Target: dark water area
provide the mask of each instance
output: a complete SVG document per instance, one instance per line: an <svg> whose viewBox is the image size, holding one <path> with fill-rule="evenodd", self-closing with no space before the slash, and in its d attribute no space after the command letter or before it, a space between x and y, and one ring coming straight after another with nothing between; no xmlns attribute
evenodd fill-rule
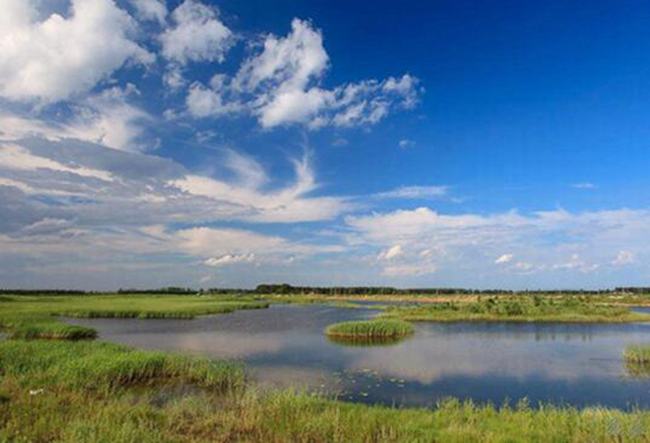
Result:
<svg viewBox="0 0 650 443"><path fill-rule="evenodd" d="M100 339L142 348L174 351L210 357L239 360L245 363L252 377L263 385L304 388L335 395L344 400L404 406L433 406L439 400L450 397L500 405L526 399L534 406L540 402L581 407L598 405L627 409L650 406L650 379L631 377L626 371L622 356L625 345L650 344L650 324L529 324L495 323L417 323L415 334L400 343L381 346L348 346L329 341L323 334L324 327L335 322L369 318L377 314L373 309L354 309L322 305L272 305L269 309L240 311L231 314L202 317L192 320L91 319L68 319L70 323L93 327L98 330Z"/></svg>

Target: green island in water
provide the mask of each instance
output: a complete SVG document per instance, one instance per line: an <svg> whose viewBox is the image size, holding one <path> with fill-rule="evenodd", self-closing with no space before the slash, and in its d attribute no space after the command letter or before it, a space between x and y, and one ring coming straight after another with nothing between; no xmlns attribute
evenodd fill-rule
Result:
<svg viewBox="0 0 650 443"><path fill-rule="evenodd" d="M28 295L4 295L0 300L0 323L6 336L0 343L0 441L127 441L140 442L209 441L400 442L459 441L629 441L650 439L650 412L642 409L623 410L599 407L578 408L559 405L531 406L525 401L513 406L498 406L450 399L439 402L434 408L399 408L343 402L329 396L288 389L259 389L246 375L240 363L142 350L95 340L96 332L90 328L66 324L64 317L157 319L162 318L190 319L200 315L227 313L243 309L263 309L279 301L277 296L252 295L134 294L63 295L34 294ZM431 321L499 320L605 322L647 321L650 315L632 312L614 299L565 296L508 296L401 306L382 306L378 318L334 325L325 330L328 336L401 337L413 334L413 326L404 320ZM650 347L636 346L625 350L626 364L643 368L650 360ZM331 301L329 296L293 300L298 302ZM347 297L351 309L356 297ZM172 392L166 397L160 392Z"/></svg>

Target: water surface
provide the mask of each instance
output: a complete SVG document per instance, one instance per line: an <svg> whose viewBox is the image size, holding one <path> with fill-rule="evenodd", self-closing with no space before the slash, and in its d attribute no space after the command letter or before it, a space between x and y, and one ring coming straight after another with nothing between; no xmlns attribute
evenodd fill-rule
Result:
<svg viewBox="0 0 650 443"><path fill-rule="evenodd" d="M417 323L415 335L397 344L374 347L346 346L330 342L323 334L323 329L331 323L373 317L377 312L370 309L353 309L321 305L272 305L269 309L240 311L230 314L202 317L192 320L90 319L70 319L69 322L92 327L98 330L100 338L142 348L184 352L213 357L241 360L246 364L254 378L264 385L302 387L335 394L346 400L409 406L431 406L444 397L454 397L499 405L505 402L514 403L525 397L533 406L539 402L580 406L600 405L630 409L635 406L650 407L650 380L628 376L621 357L626 344L650 344L650 324L528 324L494 323Z"/></svg>

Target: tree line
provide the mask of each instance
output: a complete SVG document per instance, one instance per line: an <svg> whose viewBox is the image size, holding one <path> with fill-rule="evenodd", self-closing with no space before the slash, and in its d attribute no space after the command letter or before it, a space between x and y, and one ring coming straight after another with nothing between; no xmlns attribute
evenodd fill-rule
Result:
<svg viewBox="0 0 650 443"><path fill-rule="evenodd" d="M216 288L198 289L174 286L150 289L119 288L117 294L159 294L182 295L207 294L238 294L261 295L265 294L310 295L315 294L322 295L485 295L508 294L555 295L591 295L620 293L625 294L650 294L650 287L618 287L611 289L589 290L581 289L527 290L482 289L460 288L398 288L387 286L295 286L285 283L279 284L260 284L254 289L228 288ZM7 295L11 294L18 295L89 295L107 293L103 291L92 291L61 289L0 289L0 294Z"/></svg>

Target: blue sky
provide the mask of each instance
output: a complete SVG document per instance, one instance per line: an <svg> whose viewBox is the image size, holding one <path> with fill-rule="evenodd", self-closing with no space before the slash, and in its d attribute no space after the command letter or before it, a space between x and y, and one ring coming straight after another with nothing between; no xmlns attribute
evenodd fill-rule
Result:
<svg viewBox="0 0 650 443"><path fill-rule="evenodd" d="M264 282L329 285L455 286L489 288L587 288L650 284L648 142L650 134L650 6L642 2L415 2L363 2L95 0L5 0L0 31L0 286L104 289L174 285L248 287Z"/></svg>

